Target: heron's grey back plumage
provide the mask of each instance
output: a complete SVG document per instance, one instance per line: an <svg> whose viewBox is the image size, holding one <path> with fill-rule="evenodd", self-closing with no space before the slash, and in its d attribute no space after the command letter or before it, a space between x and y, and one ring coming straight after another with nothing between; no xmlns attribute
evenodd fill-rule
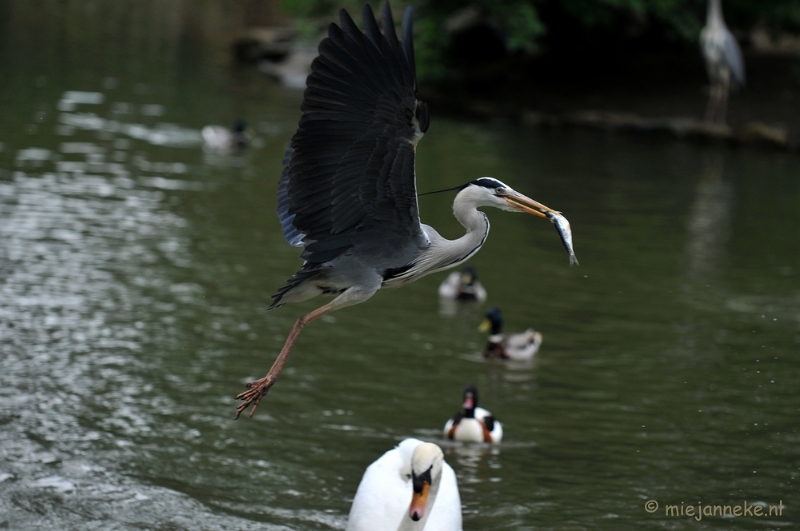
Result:
<svg viewBox="0 0 800 531"><path fill-rule="evenodd" d="M275 295L277 304L285 292L309 277L310 272L346 253L369 254L369 262L377 267L389 268L404 265L426 240L419 221L415 179L415 145L428 127L428 109L417 97L410 7L404 13L402 41L396 35L390 7L387 2L382 13L382 34L370 6L364 6L362 33L345 10L340 11L340 25L330 24L328 37L319 44L319 57L313 61L301 109L303 113L290 147L278 191L278 212L288 243L303 245L304 268Z"/></svg>
<svg viewBox="0 0 800 531"><path fill-rule="evenodd" d="M739 44L725 23L722 13L721 0L709 0L706 25L701 32L701 50L706 60L709 71L709 75L713 77L721 75L720 69L726 69L738 87L744 89L746 81L744 60Z"/></svg>
<svg viewBox="0 0 800 531"><path fill-rule="evenodd" d="M731 71L731 75L739 88L744 88L746 83L744 62L742 53L737 41L727 27L724 27L725 32L724 55L726 62Z"/></svg>

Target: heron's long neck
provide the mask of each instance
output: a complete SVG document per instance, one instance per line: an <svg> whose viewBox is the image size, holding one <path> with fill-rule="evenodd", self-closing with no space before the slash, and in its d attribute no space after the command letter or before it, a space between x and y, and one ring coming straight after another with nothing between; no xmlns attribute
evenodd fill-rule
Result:
<svg viewBox="0 0 800 531"><path fill-rule="evenodd" d="M487 216L482 212L477 210L477 205L469 199L463 199L457 196L453 207L454 216L466 230L464 236L455 240L449 240L440 237L435 243L437 249L435 271L453 267L465 261L477 252L484 243L488 234L490 225Z"/></svg>
<svg viewBox="0 0 800 531"><path fill-rule="evenodd" d="M466 230L466 234L455 240L449 240L441 236L431 227L423 224L423 229L428 237L430 244L426 252L421 255L408 278L412 280L431 273L448 269L456 266L467 260L479 250L485 241L489 231L489 221L485 214L477 210L478 203L468 197L461 196L462 192L455 199L453 209L456 218Z"/></svg>
<svg viewBox="0 0 800 531"><path fill-rule="evenodd" d="M707 26L722 24L723 20L721 4L721 0L709 0L707 15Z"/></svg>

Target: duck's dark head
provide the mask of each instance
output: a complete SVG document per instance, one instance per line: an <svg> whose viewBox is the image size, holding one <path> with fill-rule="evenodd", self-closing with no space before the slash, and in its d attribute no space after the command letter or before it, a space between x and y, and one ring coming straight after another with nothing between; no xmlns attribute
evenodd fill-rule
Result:
<svg viewBox="0 0 800 531"><path fill-rule="evenodd" d="M232 129L232 134L234 147L241 149L247 147L250 141L250 136L248 132L248 128L246 122L240 119L236 121Z"/></svg>
<svg viewBox="0 0 800 531"><path fill-rule="evenodd" d="M463 403L462 410L465 418L474 418L474 413L478 403L478 393L477 389L474 385L470 385L465 388L463 395Z"/></svg>
<svg viewBox="0 0 800 531"><path fill-rule="evenodd" d="M473 286L478 279L476 270L473 266L469 265L462 270L461 275L461 281L462 285L467 286Z"/></svg>
<svg viewBox="0 0 800 531"><path fill-rule="evenodd" d="M481 324L479 329L483 332L490 332L491 335L497 335L502 332L503 320L502 314L498 307L493 307L486 312L484 321Z"/></svg>

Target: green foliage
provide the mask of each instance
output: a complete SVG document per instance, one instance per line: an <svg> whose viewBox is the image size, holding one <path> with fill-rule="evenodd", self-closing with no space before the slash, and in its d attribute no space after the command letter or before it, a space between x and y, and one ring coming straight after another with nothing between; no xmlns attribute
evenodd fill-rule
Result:
<svg viewBox="0 0 800 531"><path fill-rule="evenodd" d="M777 1L766 2L760 2L764 4L762 13L763 19L767 26L776 31L782 30L786 30L800 33L800 1L787 2Z"/></svg>
<svg viewBox="0 0 800 531"><path fill-rule="evenodd" d="M447 66L442 58L449 42L449 35L441 29L442 21L434 18L415 19L415 49L417 73L419 80L434 80L441 79L446 75Z"/></svg>
<svg viewBox="0 0 800 531"><path fill-rule="evenodd" d="M467 7L472 7L480 13L481 20L502 32L508 52L533 52L546 43L549 50L578 42L588 46L602 45L604 41L616 41L635 38L646 32L664 42L696 42L705 20L707 0L472 0L410 0L417 10L415 19L418 68L419 77L430 80L443 77L447 69L446 52L453 38L444 28L449 17ZM800 32L800 0L722 0L725 18L731 28L744 33L759 23L774 32L789 31ZM331 17L340 8L347 8L358 21L362 4L361 0L282 0L284 9L295 17ZM393 3L398 19L405 5L398 0ZM373 2L373 8L381 8L378 3Z"/></svg>
<svg viewBox="0 0 800 531"><path fill-rule="evenodd" d="M487 8L492 15L495 23L506 31L506 46L509 51L534 51L539 37L545 34L546 29L540 18L534 5L526 0L518 0L511 2L502 2L496 3L486 2Z"/></svg>

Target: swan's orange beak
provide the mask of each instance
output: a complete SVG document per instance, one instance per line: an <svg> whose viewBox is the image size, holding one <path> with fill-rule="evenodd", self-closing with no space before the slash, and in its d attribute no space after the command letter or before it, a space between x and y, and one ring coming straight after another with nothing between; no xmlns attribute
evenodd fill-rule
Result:
<svg viewBox="0 0 800 531"><path fill-rule="evenodd" d="M409 515L412 520L416 522L423 518L429 492L430 488L430 484L427 480L423 480L421 492L414 491L409 511Z"/></svg>
<svg viewBox="0 0 800 531"><path fill-rule="evenodd" d="M512 209L519 211L524 212L538 216L538 217L547 218L546 212L556 213L560 213L524 195L510 189L507 194L503 197Z"/></svg>

